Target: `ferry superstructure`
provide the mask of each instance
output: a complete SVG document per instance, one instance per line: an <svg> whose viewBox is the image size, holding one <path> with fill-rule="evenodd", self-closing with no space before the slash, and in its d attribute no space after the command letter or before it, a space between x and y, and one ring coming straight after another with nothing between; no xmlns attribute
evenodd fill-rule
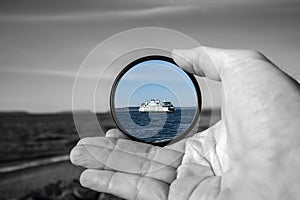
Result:
<svg viewBox="0 0 300 200"><path fill-rule="evenodd" d="M165 99L162 103L159 99L152 99L148 102L147 100L144 104L143 102L139 108L139 112L174 112L175 110L175 108L170 101L166 101Z"/></svg>

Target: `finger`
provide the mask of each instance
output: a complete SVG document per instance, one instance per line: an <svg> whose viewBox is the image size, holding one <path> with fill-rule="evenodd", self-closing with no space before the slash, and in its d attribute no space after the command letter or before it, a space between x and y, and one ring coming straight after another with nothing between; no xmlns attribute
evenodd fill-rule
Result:
<svg viewBox="0 0 300 200"><path fill-rule="evenodd" d="M195 177L190 177L180 178L173 182L170 187L169 194L169 199L176 200L180 200L184 199L195 200L204 199L202 200L208 199L222 199L220 198L219 198L221 189L221 184L222 178L217 176L197 176ZM229 198L225 198L223 199L227 199Z"/></svg>
<svg viewBox="0 0 300 200"><path fill-rule="evenodd" d="M75 148L77 152L81 152L79 156L75 156L75 158L73 154L71 161L76 165L88 168L99 169L108 169L116 171L134 174L140 175L153 178L167 183L171 183L176 177L176 169L172 167L164 165L160 163L153 161L148 160L144 158L139 157L120 151L111 151L106 149L93 146L89 146L83 147L84 146L79 146Z"/></svg>
<svg viewBox="0 0 300 200"><path fill-rule="evenodd" d="M80 178L80 182L82 186L87 187L93 190L100 192L110 193L125 199L136 199L151 200L155 199L160 200L167 200L167 196L168 190L169 185L163 182L158 181L154 179L137 175L123 173L119 172L115 172L106 170L99 170L87 169L82 173Z"/></svg>
<svg viewBox="0 0 300 200"><path fill-rule="evenodd" d="M176 175L176 169L181 162L182 154L175 151L161 148L156 149L150 145L151 149L141 148L142 143L138 143L126 140L118 140L114 148L108 145L104 145L103 140L108 138L104 138L100 139L100 136L97 145L77 145L71 152L71 162L76 165L82 166L87 168L102 169L111 169L117 171L129 173L142 175L160 180L169 183L175 179ZM137 146L132 149L143 150L145 153L144 157L139 155L131 153L126 151L120 150L120 147L125 146L126 147L131 145L133 146ZM153 148L155 152L152 155L146 154ZM95 143L95 140L92 141Z"/></svg>
<svg viewBox="0 0 300 200"><path fill-rule="evenodd" d="M78 145L91 146L101 147L102 148L111 150L116 150L124 152L132 155L150 160L166 165L176 168L181 162L182 157L184 153L171 149L163 148L144 143L137 142L129 140L121 139L110 138L96 137L90 137L82 139L78 142Z"/></svg>
<svg viewBox="0 0 300 200"><path fill-rule="evenodd" d="M249 60L258 59L267 60L262 54L256 51L248 50L222 49L203 46L191 49L179 50L173 50L172 55L175 62L181 67L185 70L193 74L200 76L207 77L214 80L219 81L224 79L224 74L232 74L246 67L245 62L246 64Z"/></svg>
<svg viewBox="0 0 300 200"><path fill-rule="evenodd" d="M107 137L116 138L129 139L128 136L126 136L123 132L118 129L111 129L107 131L105 136Z"/></svg>

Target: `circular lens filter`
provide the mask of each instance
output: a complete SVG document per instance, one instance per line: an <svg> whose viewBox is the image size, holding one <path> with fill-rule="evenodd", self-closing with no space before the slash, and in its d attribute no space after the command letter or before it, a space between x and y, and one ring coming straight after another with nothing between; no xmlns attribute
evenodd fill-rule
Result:
<svg viewBox="0 0 300 200"><path fill-rule="evenodd" d="M97 45L86 57L82 63L77 73L73 88L72 98L73 114L76 129L80 138L92 136L104 136L110 128L119 128L131 138L138 141L160 145L172 144L184 137L189 137L202 130L203 123L199 114L201 107L210 107L210 93L205 81L187 73L177 66L172 59L172 50L177 49L199 48L200 44L188 36L177 31L163 28L145 27L126 31L113 35ZM207 55L203 51L203 56Z"/></svg>
<svg viewBox="0 0 300 200"><path fill-rule="evenodd" d="M131 138L138 141L160 145L164 145L168 143L172 140L177 140L185 136L194 126L199 116L201 104L201 93L196 79L191 75L179 68L170 57L159 55L150 55L139 58L128 64L119 74L115 80L111 91L110 102L112 115L115 122L118 127Z"/></svg>

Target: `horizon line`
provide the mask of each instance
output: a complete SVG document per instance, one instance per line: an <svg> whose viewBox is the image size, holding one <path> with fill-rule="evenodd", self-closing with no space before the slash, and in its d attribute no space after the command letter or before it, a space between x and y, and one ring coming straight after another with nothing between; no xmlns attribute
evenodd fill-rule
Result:
<svg viewBox="0 0 300 200"><path fill-rule="evenodd" d="M81 110L74 110L76 111L70 110L52 111L35 111L17 110L0 110L0 114L35 114L64 114L81 113L88 113L86 112L93 113L106 113L111 112L110 110L104 111L99 111L95 112L88 109L85 109ZM201 108L201 110L221 110L221 107L217 107L211 108L203 107L205 108ZM120 107L123 108L127 108L125 107ZM191 106L186 106L189 107ZM194 107L193 105L192 107Z"/></svg>

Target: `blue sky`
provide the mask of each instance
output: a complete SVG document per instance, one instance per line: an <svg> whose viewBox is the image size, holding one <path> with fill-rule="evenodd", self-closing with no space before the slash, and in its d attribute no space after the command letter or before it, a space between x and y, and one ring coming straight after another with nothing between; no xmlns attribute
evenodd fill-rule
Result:
<svg viewBox="0 0 300 200"><path fill-rule="evenodd" d="M159 99L162 101L165 99L172 102L174 106L179 107L188 107L197 106L197 97L196 91L192 82L185 72L173 64L165 61L157 60L153 60L147 61L138 64L133 67L124 74L120 80L116 88L115 95L115 106L118 107L139 106L142 103L151 99Z"/></svg>
<svg viewBox="0 0 300 200"><path fill-rule="evenodd" d="M275 63L294 77L300 77L300 28L299 24L300 14L300 0L229 0L225 1L213 0L191 0L187 1L175 0L130 0L126 1L122 0L99 1L91 0L28 0L24 1L14 0L0 0L0 7L0 98L0 110L4 111L19 110L34 112L53 112L72 109L72 89L76 72L87 54L100 42L112 35L128 29L147 26L155 26L169 28L180 31L194 38L202 44L217 47L232 48L257 49L265 54ZM214 95L218 96L221 88L213 82L212 86ZM81 108L92 110L87 100L83 98ZM87 79L94 79L93 74L86 74ZM106 56L110 56L111 52L105 52Z"/></svg>

